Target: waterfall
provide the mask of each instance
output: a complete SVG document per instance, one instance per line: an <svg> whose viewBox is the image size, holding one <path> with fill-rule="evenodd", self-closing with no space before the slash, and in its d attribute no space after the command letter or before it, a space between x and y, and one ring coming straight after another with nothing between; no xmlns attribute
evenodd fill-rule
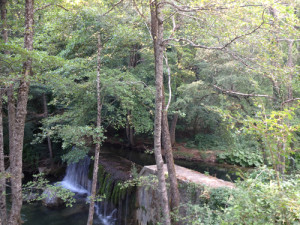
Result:
<svg viewBox="0 0 300 225"><path fill-rule="evenodd" d="M77 163L73 163L69 164L67 168L65 177L63 179L60 183L63 187L67 189L80 195L85 195L89 196L91 191L91 180L88 179L88 175L90 162L90 158L86 156L85 158L81 160ZM103 202L95 203L95 213L102 224L107 225L114 225L115 223L115 217L117 210L118 209L113 209L110 213L106 212L102 215L100 209L104 206L105 208L107 203L108 202L104 201ZM86 198L86 201L88 201L88 198Z"/></svg>
<svg viewBox="0 0 300 225"><path fill-rule="evenodd" d="M61 184L63 187L77 193L82 194L89 194L91 189L91 182L88 178L88 174L90 161L90 158L86 156L85 158L81 160L77 163L72 163L68 165L66 172L66 174Z"/></svg>

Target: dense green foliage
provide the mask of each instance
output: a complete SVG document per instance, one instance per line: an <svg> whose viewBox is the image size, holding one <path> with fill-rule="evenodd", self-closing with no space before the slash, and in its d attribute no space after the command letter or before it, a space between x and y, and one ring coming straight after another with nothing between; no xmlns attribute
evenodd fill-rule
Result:
<svg viewBox="0 0 300 225"><path fill-rule="evenodd" d="M206 192L202 192L202 198L205 199L204 204L194 204L190 203L180 206L186 209L186 216L178 218L179 221L183 221L189 224L199 225L202 224L283 224L299 224L300 220L299 196L300 196L299 176L293 177L285 177L278 186L275 176L275 171L262 168L246 176L244 180L236 183L236 188L231 190L227 189L216 189Z"/></svg>
<svg viewBox="0 0 300 225"><path fill-rule="evenodd" d="M163 1L165 51L164 74L164 91L166 102L171 99L168 115L170 124L178 114L178 121L175 127L177 142L182 141L185 147L198 149L202 155L207 151L213 151L217 157L218 162L247 167L269 166L275 170L276 180L271 172L262 171L254 177L248 177L243 181L237 183L237 189L231 193L229 198L219 190L210 193L210 197L205 206L189 204L185 206L190 214L182 220L189 224L298 224L299 217L300 125L300 60L299 53L300 21L299 2L292 0L283 1L263 0L236 1L216 0ZM153 56L153 41L151 35L149 5L148 1L57 0L35 1L34 50L30 52L23 48L24 28L24 3L16 0L11 0L6 5L7 17L0 25L8 29L8 41L0 40L0 88L5 91L9 86L13 89L16 102L24 62L28 59L32 60L29 98L25 130L23 155L24 169L30 172L36 171L39 166L76 162L87 155L96 143L115 142L134 147L152 142L155 111L155 60ZM116 204L124 198L125 191L110 179L110 175L100 171L98 195L104 195ZM102 41L101 74L102 128L96 128L97 104L96 91L97 57L97 37L99 33ZM4 154L9 156L8 115L8 97L3 95ZM194 154L177 151L175 155L184 155L192 161ZM53 149L54 159L49 160L50 145ZM288 172L295 175L290 178L284 176ZM134 179L128 183L138 182Z"/></svg>

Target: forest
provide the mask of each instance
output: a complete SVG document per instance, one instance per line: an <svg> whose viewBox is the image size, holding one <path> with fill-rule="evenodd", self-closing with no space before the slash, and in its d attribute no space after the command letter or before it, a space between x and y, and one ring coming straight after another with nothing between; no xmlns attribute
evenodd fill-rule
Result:
<svg viewBox="0 0 300 225"><path fill-rule="evenodd" d="M0 225L84 225L183 225L246 225L300 224L300 4L297 0L50 0L0 0L1 19L0 64Z"/></svg>

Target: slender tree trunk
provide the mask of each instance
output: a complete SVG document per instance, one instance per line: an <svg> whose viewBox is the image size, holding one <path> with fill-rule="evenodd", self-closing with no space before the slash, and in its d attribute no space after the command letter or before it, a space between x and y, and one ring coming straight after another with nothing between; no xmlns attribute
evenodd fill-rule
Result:
<svg viewBox="0 0 300 225"><path fill-rule="evenodd" d="M94 163L93 174L92 187L90 199L89 213L88 218L87 225L92 225L93 221L94 211L95 200L97 184L98 173L99 165L100 144L100 138L98 137L96 141L97 141L95 150ZM98 34L98 41L97 62L97 128L100 129L101 125L101 112L102 108L101 95L100 90L101 92L100 83L100 79L101 59L101 41L100 34Z"/></svg>
<svg viewBox="0 0 300 225"><path fill-rule="evenodd" d="M126 133L127 139L130 146L133 147L134 145L134 130L130 123L131 117L131 112L132 111L128 110L127 115Z"/></svg>
<svg viewBox="0 0 300 225"><path fill-rule="evenodd" d="M0 90L0 224L7 224L7 214L6 193L6 176L5 165L4 150L3 129L3 122L2 103L2 99L4 92L3 90ZM3 41L6 43L8 41L8 37L6 21L6 6L7 0L0 0L1 19L2 25L2 33ZM5 54L10 54L7 52L5 52Z"/></svg>
<svg viewBox="0 0 300 225"><path fill-rule="evenodd" d="M0 0L1 17L2 25L2 37L4 42L6 43L8 40L8 34L6 18L7 13L6 10L6 6L7 0ZM4 52L7 54L8 54L8 52Z"/></svg>
<svg viewBox="0 0 300 225"><path fill-rule="evenodd" d="M51 140L49 135L47 135L47 141L49 153L50 158L51 162L51 167L53 167L53 153ZM43 93L43 100L44 114L46 119L48 117L48 113L47 102L46 95L47 94Z"/></svg>
<svg viewBox="0 0 300 225"><path fill-rule="evenodd" d="M14 154L14 140L13 136L15 132L14 133L15 127L15 103L14 92L14 88L12 84L11 86L9 86L7 91L8 103L8 120L9 128L8 126L9 132L9 148L10 158L13 158L12 154Z"/></svg>
<svg viewBox="0 0 300 225"><path fill-rule="evenodd" d="M131 125L129 130L130 144L132 148L134 145L134 129Z"/></svg>
<svg viewBox="0 0 300 225"><path fill-rule="evenodd" d="M175 165L174 161L172 148L169 130L168 120L167 117L167 113L164 101L165 97L163 92L163 99L162 124L162 140L163 146L165 153L165 157L167 164L169 180L170 180L170 189L171 205L171 209L172 211L178 209L180 202L180 195L178 189L178 184L176 174Z"/></svg>
<svg viewBox="0 0 300 225"><path fill-rule="evenodd" d="M23 76L21 79L18 89L18 99L16 108L15 121L15 128L13 132L13 149L10 149L11 154L10 155L11 181L12 200L12 204L8 224L11 225L18 225L22 223L20 215L21 211L22 203L22 160L23 144L24 134L25 122L27 111L27 107L29 88L29 78L31 71L32 60L28 59L24 64L23 68L24 68ZM34 0L25 0L25 27L24 44L24 48L29 51L33 50L34 19L33 15L34 11Z"/></svg>
<svg viewBox="0 0 300 225"><path fill-rule="evenodd" d="M171 144L173 147L176 142L176 127L179 115L177 114L179 113L175 113L173 116L172 123L171 121L170 132Z"/></svg>
<svg viewBox="0 0 300 225"><path fill-rule="evenodd" d="M3 121L2 104L2 100L3 94L4 94L2 90L0 90L0 224L7 224L7 218L6 199L6 178L5 165L4 150L3 131Z"/></svg>
<svg viewBox="0 0 300 225"><path fill-rule="evenodd" d="M162 97L163 75L163 51L164 49L162 41L163 41L163 21L161 9L162 5L161 5L159 0L156 0L152 2L150 0L151 24L151 31L153 39L154 45L155 67L156 86L155 109L154 137L154 149L157 168L157 173L159 184L158 190L161 197L161 207L163 219L162 223L166 225L170 225L170 212L169 208L165 177L163 166L164 164L161 152L161 136L162 132L161 128L162 120Z"/></svg>
<svg viewBox="0 0 300 225"><path fill-rule="evenodd" d="M27 106L28 95L29 89L29 83L25 81L22 81L19 88L18 99L18 103L16 113L16 124L18 128L15 131L13 136L14 140L14 151L12 155L11 153L12 158L10 161L11 178L12 204L10 214L9 225L17 225L21 224L21 220L20 216L22 204L22 160L23 142L24 136L25 120L27 112L26 110Z"/></svg>
<svg viewBox="0 0 300 225"><path fill-rule="evenodd" d="M292 69L294 66L292 54L293 43L295 43L291 40L289 40L288 43L288 58L287 65L292 71ZM291 70L289 74L288 89L288 94L287 98L288 98L287 100L293 99L293 90L292 86L293 80L293 74Z"/></svg>

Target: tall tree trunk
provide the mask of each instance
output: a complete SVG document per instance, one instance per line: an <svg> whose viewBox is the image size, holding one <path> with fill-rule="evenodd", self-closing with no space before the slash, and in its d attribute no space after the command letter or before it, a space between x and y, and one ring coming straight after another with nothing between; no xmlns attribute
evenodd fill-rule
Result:
<svg viewBox="0 0 300 225"><path fill-rule="evenodd" d="M130 146L133 147L134 145L134 129L131 125L131 121L130 123L131 117L131 112L132 111L128 110L127 115L126 133L127 139Z"/></svg>
<svg viewBox="0 0 300 225"><path fill-rule="evenodd" d="M3 131L3 121L2 104L2 100L3 94L4 94L2 90L0 90L0 224L7 224L7 218L6 199L6 178L5 165L4 150Z"/></svg>
<svg viewBox="0 0 300 225"><path fill-rule="evenodd" d="M15 132L15 103L14 90L14 86L12 85L10 85L7 90L8 104L8 121L9 127L8 125L9 133L9 152L10 158L13 158L14 150L14 140L13 136Z"/></svg>
<svg viewBox="0 0 300 225"><path fill-rule="evenodd" d="M50 158L51 162L51 167L53 167L53 153L51 140L49 135L47 135L47 141L49 153ZM42 96L43 97L43 101L44 113L45 118L49 117L48 116L48 112L47 103L46 95L44 92Z"/></svg>
<svg viewBox="0 0 300 225"><path fill-rule="evenodd" d="M23 75L20 82L18 89L18 97L16 109L15 120L15 128L13 134L13 149L9 150L13 152L10 155L11 181L12 200L12 204L8 224L11 225L18 225L22 223L20 215L21 211L22 203L22 160L23 144L24 134L25 122L27 111L27 107L29 88L29 77L31 73L32 60L28 59L24 64L23 68ZM24 48L30 51L34 50L33 49L34 19L33 15L34 11L34 0L25 0L25 27L24 44Z"/></svg>
<svg viewBox="0 0 300 225"><path fill-rule="evenodd" d="M92 187L90 199L89 213L88 218L87 225L92 225L93 221L94 211L95 200L97 183L99 164L100 144L100 139L101 138L97 137L96 142L95 154L94 159L93 178L92 183ZM99 33L98 36L98 41L97 62L97 128L100 129L101 125L101 112L102 108L101 95L100 91L101 91L100 75L101 63L101 38Z"/></svg>
<svg viewBox="0 0 300 225"><path fill-rule="evenodd" d="M14 145L14 151L12 155L11 153L12 158L10 158L11 182L12 201L12 205L10 213L9 224L12 225L17 225L21 224L21 220L20 216L22 204L22 160L23 142L24 136L25 120L27 112L26 110L27 106L28 95L29 89L29 82L25 81L21 81L18 94L18 101L16 113L16 126L19 128L15 130L13 137Z"/></svg>
<svg viewBox="0 0 300 225"><path fill-rule="evenodd" d="M163 107L162 116L162 142L165 153L165 157L167 164L169 180L170 180L170 189L171 205L171 209L172 211L178 209L180 202L180 195L178 189L178 185L174 161L172 148L169 130L169 128L167 116L167 111L165 105L165 100L164 91L163 94L163 99L162 103Z"/></svg>
<svg viewBox="0 0 300 225"><path fill-rule="evenodd" d="M8 33L6 17L7 13L6 10L6 6L7 0L0 0L0 7L1 13L2 29L2 37L5 44L8 40ZM7 52L4 53L8 54Z"/></svg>
<svg viewBox="0 0 300 225"><path fill-rule="evenodd" d="M173 147L176 142L176 127L179 115L177 114L179 113L175 113L173 116L172 123L171 121L170 132L171 144Z"/></svg>
<svg viewBox="0 0 300 225"><path fill-rule="evenodd" d="M151 32L153 39L154 45L155 67L156 86L155 107L154 137L154 147L155 157L157 168L157 173L159 184L158 190L161 197L160 200L163 219L162 223L166 225L170 225L170 212L169 208L167 191L165 177L163 166L164 164L161 152L161 136L162 132L161 128L162 120L162 97L163 75L163 51L164 49L162 41L163 41L163 21L161 9L162 5L161 5L159 0L151 1L150 0L151 23Z"/></svg>
<svg viewBox="0 0 300 225"><path fill-rule="evenodd" d="M7 224L7 214L6 193L6 178L5 163L4 150L3 129L3 122L2 103L2 99L4 92L3 90L0 90L0 224ZM6 6L7 0L0 0L1 19L2 25L2 36L3 40L5 43L8 41L8 37L6 21ZM6 50L5 54L9 54Z"/></svg>

